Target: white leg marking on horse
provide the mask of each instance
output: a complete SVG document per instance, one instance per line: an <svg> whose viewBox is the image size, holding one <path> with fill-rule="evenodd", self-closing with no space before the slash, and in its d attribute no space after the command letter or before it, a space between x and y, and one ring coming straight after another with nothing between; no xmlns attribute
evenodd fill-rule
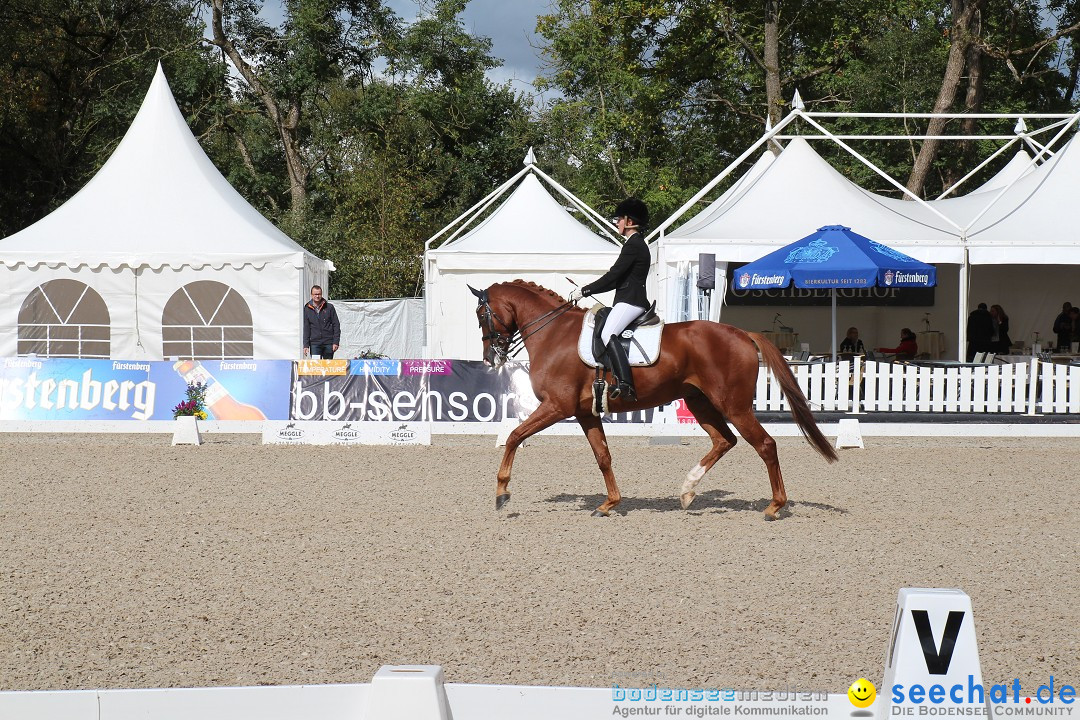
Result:
<svg viewBox="0 0 1080 720"><path fill-rule="evenodd" d="M686 479L681 488L681 493L685 494L693 491L704 475L706 471L705 465L699 464L690 470L687 474Z"/></svg>

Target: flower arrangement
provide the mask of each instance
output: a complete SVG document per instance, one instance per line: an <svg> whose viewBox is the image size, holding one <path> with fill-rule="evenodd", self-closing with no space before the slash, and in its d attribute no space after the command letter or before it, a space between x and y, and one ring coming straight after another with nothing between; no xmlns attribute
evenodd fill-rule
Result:
<svg viewBox="0 0 1080 720"><path fill-rule="evenodd" d="M355 359L368 359L366 360L384 359L388 358L388 356L377 352L372 350L365 350L359 354Z"/></svg>
<svg viewBox="0 0 1080 720"><path fill-rule="evenodd" d="M193 416L201 420L206 420L208 416L205 407L206 383L188 383L186 391L186 400L182 401L175 406L173 410L173 418L184 416Z"/></svg>

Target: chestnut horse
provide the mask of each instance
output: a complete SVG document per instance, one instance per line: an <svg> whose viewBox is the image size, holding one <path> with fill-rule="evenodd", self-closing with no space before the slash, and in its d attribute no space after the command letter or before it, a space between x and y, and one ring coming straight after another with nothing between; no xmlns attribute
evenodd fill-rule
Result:
<svg viewBox="0 0 1080 720"><path fill-rule="evenodd" d="M682 398L712 441L712 448L688 474L681 488L681 507L688 508L695 496L695 487L710 468L738 442L728 426L729 421L766 463L773 497L764 514L774 520L787 500L775 443L753 414L753 403L759 364L758 351L782 388L793 417L805 438L829 463L838 460L837 454L819 429L804 396L780 351L763 336L711 321L691 321L664 325L659 360L651 366L633 368L638 398L630 402L621 397L611 401L610 412L627 412L659 406ZM495 367L505 363L516 335L529 352L531 385L540 405L509 435L497 477L496 509L501 509L509 500L508 486L516 450L525 439L566 418L575 417L589 441L607 488L607 500L594 510L594 516L607 516L621 500L601 419L592 414L592 385L596 372L579 358L577 347L584 311L542 286L520 280L496 284L483 291L470 288L479 300L476 312L483 336L485 362Z"/></svg>

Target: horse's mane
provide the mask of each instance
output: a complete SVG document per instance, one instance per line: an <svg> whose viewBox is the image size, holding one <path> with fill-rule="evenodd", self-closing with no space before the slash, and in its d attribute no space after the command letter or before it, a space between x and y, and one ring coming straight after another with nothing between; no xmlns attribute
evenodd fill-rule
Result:
<svg viewBox="0 0 1080 720"><path fill-rule="evenodd" d="M534 282L528 281L521 279L515 279L506 284L517 286L528 290L537 294L549 296L556 299L562 303L566 302L562 296L555 292L545 287Z"/></svg>

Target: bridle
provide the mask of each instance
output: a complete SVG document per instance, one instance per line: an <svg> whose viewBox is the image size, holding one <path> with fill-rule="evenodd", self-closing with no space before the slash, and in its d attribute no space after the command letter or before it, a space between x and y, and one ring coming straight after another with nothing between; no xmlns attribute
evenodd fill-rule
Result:
<svg viewBox="0 0 1080 720"><path fill-rule="evenodd" d="M497 367L504 364L514 355L524 347L525 340L541 331L549 324L571 308L576 307L576 303L568 301L544 314L515 329L511 328L510 324L501 319L491 306L487 289L478 290L469 286L469 288L478 299L478 308L484 309L483 332L482 340L488 341L493 357L490 364ZM505 332L496 331L494 324L497 320ZM532 327L543 322L539 327Z"/></svg>

